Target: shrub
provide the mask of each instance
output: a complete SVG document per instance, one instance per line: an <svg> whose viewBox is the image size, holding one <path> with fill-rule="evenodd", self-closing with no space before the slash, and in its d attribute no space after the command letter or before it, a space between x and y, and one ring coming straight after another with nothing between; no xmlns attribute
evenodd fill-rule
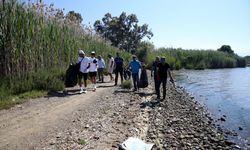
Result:
<svg viewBox="0 0 250 150"><path fill-rule="evenodd" d="M125 80L121 85L122 88L125 89L131 89L132 85L131 80Z"/></svg>

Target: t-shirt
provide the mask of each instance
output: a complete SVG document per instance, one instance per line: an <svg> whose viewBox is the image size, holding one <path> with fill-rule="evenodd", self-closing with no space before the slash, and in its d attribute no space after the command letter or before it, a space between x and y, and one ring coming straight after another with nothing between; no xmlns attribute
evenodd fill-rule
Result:
<svg viewBox="0 0 250 150"><path fill-rule="evenodd" d="M119 57L116 57L114 60L116 65L116 69L120 69L123 68L123 58Z"/></svg>
<svg viewBox="0 0 250 150"><path fill-rule="evenodd" d="M89 72L97 72L97 59L95 57L91 58L92 57L89 58L90 62Z"/></svg>
<svg viewBox="0 0 250 150"><path fill-rule="evenodd" d="M156 69L159 62L160 64L160 61L154 61L152 65L152 68L154 72L154 75L156 75Z"/></svg>
<svg viewBox="0 0 250 150"><path fill-rule="evenodd" d="M79 63L81 60L80 68L80 72L84 73L88 73L88 69L87 68L89 64L89 58L87 57L81 58L83 57L79 57L78 59Z"/></svg>
<svg viewBox="0 0 250 150"><path fill-rule="evenodd" d="M130 62L130 65L132 70L132 74L134 74L138 73L140 68L141 68L141 64L140 63L138 60L134 60Z"/></svg>
<svg viewBox="0 0 250 150"><path fill-rule="evenodd" d="M114 67L114 58L112 56L109 60L109 69L113 69ZM112 63L112 67L111 65Z"/></svg>
<svg viewBox="0 0 250 150"><path fill-rule="evenodd" d="M103 59L102 58L97 60L98 68L105 68L105 63Z"/></svg>
<svg viewBox="0 0 250 150"><path fill-rule="evenodd" d="M163 63L158 63L157 68L158 66L158 73L157 71L159 78L160 76L160 80L161 79L167 78L167 72L170 67L168 63L162 64Z"/></svg>

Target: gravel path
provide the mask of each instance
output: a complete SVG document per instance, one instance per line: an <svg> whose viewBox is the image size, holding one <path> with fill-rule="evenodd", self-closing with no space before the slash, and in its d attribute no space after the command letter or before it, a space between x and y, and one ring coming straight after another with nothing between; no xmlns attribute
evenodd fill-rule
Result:
<svg viewBox="0 0 250 150"><path fill-rule="evenodd" d="M73 88L69 89L67 93L53 93L48 97L36 99L9 109L0 111L0 149L59 149L92 149L103 150L118 149L118 145L124 141L129 137L137 137L151 143L155 144L153 149L237 149L239 147L230 142L226 141L223 133L212 125L208 115L193 99L180 89L173 88L171 85L168 85L166 100L159 102L155 100L155 96L151 85L146 89L142 89L138 92L134 92L115 86L111 86L115 83L103 83L98 85L97 92L90 91L86 94L78 94L78 89Z"/></svg>

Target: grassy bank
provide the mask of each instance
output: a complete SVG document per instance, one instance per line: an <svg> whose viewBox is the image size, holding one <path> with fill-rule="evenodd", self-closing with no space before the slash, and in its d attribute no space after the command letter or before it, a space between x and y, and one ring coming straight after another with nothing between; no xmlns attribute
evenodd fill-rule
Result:
<svg viewBox="0 0 250 150"><path fill-rule="evenodd" d="M95 35L91 28L76 22L67 19L62 10L53 8L53 5L48 6L42 3L34 4L22 4L14 0L10 0L8 1L1 1L0 6L0 53L1 51L0 60L0 108L4 108L5 105L9 107L12 103L10 99L23 93L30 92L31 95L26 97L32 97L32 96L40 93L35 91L39 91L62 90L64 87L64 78L66 69L71 62L76 62L78 57L78 50L83 49L87 55L92 51L96 51L97 55L102 55L107 60L108 53L115 54L117 49L113 47L106 41ZM120 54L127 60L131 56L127 53ZM14 105L17 102L13 102Z"/></svg>
<svg viewBox="0 0 250 150"><path fill-rule="evenodd" d="M211 50L189 50L166 48L161 48L156 51L152 51L148 56L149 63L150 62L152 62L155 58L157 56L164 56L167 58L167 62L170 64L173 69L179 69L183 68L190 69L203 69L210 68L210 69L223 68L246 67L246 61L244 58L240 57L235 54L229 54L217 51Z"/></svg>

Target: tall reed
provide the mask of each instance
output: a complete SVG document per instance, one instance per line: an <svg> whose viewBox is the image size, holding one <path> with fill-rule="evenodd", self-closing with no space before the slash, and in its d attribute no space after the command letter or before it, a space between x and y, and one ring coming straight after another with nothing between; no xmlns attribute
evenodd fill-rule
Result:
<svg viewBox="0 0 250 150"><path fill-rule="evenodd" d="M21 3L15 0L0 0L0 60L0 73L1 83L0 88L6 88L2 91L11 90L5 93L18 93L27 91L34 87L47 90L46 86L36 86L30 84L36 84L30 79L34 79L34 74L39 77L41 72L45 72L61 78L61 72L64 72L71 62L76 62L78 56L77 54L79 49L83 49L87 55L92 51L96 51L96 53L102 55L106 60L108 53L116 54L117 49L111 46L109 42L102 39L89 27L67 19L64 14L63 10L55 9L53 5L48 6L43 3ZM122 55L127 61L129 58L129 54L123 52ZM52 75L47 75L41 79L45 80ZM51 84L49 81L44 84ZM56 71L50 71L52 70L58 70Z"/></svg>

